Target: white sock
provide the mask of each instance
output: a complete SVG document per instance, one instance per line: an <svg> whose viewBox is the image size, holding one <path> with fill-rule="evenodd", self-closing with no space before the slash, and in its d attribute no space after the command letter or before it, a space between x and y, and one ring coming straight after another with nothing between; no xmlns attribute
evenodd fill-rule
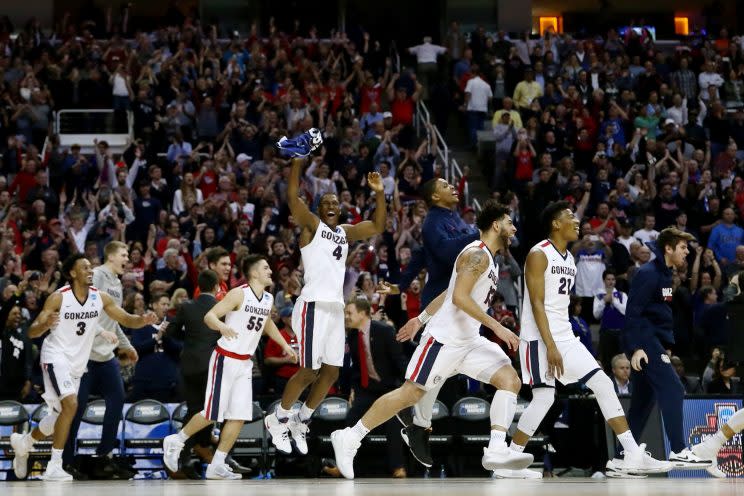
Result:
<svg viewBox="0 0 744 496"><path fill-rule="evenodd" d="M226 460L227 453L219 450L215 450L211 464L217 466L225 463L225 458Z"/></svg>
<svg viewBox="0 0 744 496"><path fill-rule="evenodd" d="M27 451L31 451L36 440L32 437L31 432L27 432L23 437L22 442Z"/></svg>
<svg viewBox="0 0 744 496"><path fill-rule="evenodd" d="M740 409L734 413L728 420L727 424L736 434L744 430L744 409Z"/></svg>
<svg viewBox="0 0 744 496"><path fill-rule="evenodd" d="M55 463L60 463L61 465L62 461L63 449L58 449L52 448L51 452L51 456L50 463L54 462Z"/></svg>
<svg viewBox="0 0 744 496"><path fill-rule="evenodd" d="M282 420L287 418L291 415L291 410L286 410L280 405L282 404L277 404L275 411L275 413L278 419Z"/></svg>
<svg viewBox="0 0 744 496"><path fill-rule="evenodd" d="M510 444L509 448L514 451L521 453L524 452L525 448L526 447L515 443L512 441Z"/></svg>
<svg viewBox="0 0 744 496"><path fill-rule="evenodd" d="M640 451L640 447L635 440L630 430L628 430L616 436L623 447L626 456L629 454L634 454Z"/></svg>
<svg viewBox="0 0 744 496"><path fill-rule="evenodd" d="M488 447L489 450L502 448L505 444L506 436L506 432L498 430L492 429L490 433L490 441Z"/></svg>
<svg viewBox="0 0 744 496"><path fill-rule="evenodd" d="M728 440L721 430L720 430L715 433L715 435L710 438L709 439L720 449Z"/></svg>
<svg viewBox="0 0 744 496"><path fill-rule="evenodd" d="M369 429L364 426L360 419L350 430L352 435L357 441L361 441L370 431Z"/></svg>
<svg viewBox="0 0 744 496"><path fill-rule="evenodd" d="M177 434L176 434L178 438L181 442L186 442L189 438L189 437L183 430L179 430Z"/></svg>
<svg viewBox="0 0 744 496"><path fill-rule="evenodd" d="M299 411L298 416L300 422L304 422L308 420L312 417L312 415L315 410L308 407L306 403L303 403Z"/></svg>

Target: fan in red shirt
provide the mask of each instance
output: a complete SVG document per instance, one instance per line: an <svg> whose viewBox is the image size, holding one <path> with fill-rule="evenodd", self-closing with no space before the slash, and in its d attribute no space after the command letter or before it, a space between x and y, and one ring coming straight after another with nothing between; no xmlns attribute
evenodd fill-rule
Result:
<svg viewBox="0 0 744 496"><path fill-rule="evenodd" d="M275 377L274 386L274 390L278 392L283 390L286 383L299 369L299 365L293 362L277 343L270 339L264 351L264 361L265 365L272 368ZM279 315L284 326L280 329L280 333L285 340L291 347L297 351L299 350L299 345L295 334L291 326L292 307L285 307L279 310Z"/></svg>
<svg viewBox="0 0 744 496"><path fill-rule="evenodd" d="M217 302L223 299L229 290L228 283L232 268L232 264L229 253L223 247L214 247L209 249L205 253L209 269L214 271L218 276L220 289L216 295ZM194 300L198 297L200 293L198 286L194 293Z"/></svg>
<svg viewBox="0 0 744 496"><path fill-rule="evenodd" d="M602 202L597 205L596 215L589 220L592 230L595 235L599 235L606 244L610 245L614 240L617 229L617 225L614 218L610 214L609 206L606 202Z"/></svg>
<svg viewBox="0 0 744 496"><path fill-rule="evenodd" d="M18 191L18 199L20 204L25 204L26 199L29 191L37 185L36 175L37 162L33 159L27 159L22 169L15 177L9 187L9 191L12 197L17 188Z"/></svg>

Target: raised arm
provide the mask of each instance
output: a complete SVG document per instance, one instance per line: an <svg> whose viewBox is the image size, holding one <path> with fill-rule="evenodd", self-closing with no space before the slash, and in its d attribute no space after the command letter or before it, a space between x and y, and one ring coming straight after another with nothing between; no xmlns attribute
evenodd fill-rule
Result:
<svg viewBox="0 0 744 496"><path fill-rule="evenodd" d="M47 298L41 312L30 326L28 332L28 336L33 339L41 336L57 324L59 317L59 311L61 307L62 297L61 293L55 292Z"/></svg>
<svg viewBox="0 0 744 496"><path fill-rule="evenodd" d="M455 285L452 296L452 303L461 310L490 329L512 349L516 349L519 344L519 338L512 332L503 326L481 308L479 304L474 301L471 293L475 284L483 273L488 269L490 256L482 249L473 247L467 250L458 258L456 265L456 276Z"/></svg>
<svg viewBox="0 0 744 496"><path fill-rule="evenodd" d="M376 206L373 221L363 221L353 225L344 225L342 226L346 232L347 240L351 242L364 239L367 239L383 232L385 228L387 209L384 193L384 188L381 176L376 172L372 172L367 175L367 181L370 187L375 193ZM291 192L288 193L291 199Z"/></svg>
<svg viewBox="0 0 744 496"><path fill-rule="evenodd" d="M290 211L295 222L302 227L315 232L320 222L318 217L311 212L307 206L302 200L299 195L299 188L301 171L304 164L304 158L293 158L291 164L291 168L287 191L287 198Z"/></svg>
<svg viewBox="0 0 744 496"><path fill-rule="evenodd" d="M116 304L116 303L107 293L99 292L103 305L103 310L114 320L120 324L131 329L138 329L147 325L151 325L156 323L158 319L157 315L153 312L148 312L142 316L130 314Z"/></svg>
<svg viewBox="0 0 744 496"><path fill-rule="evenodd" d="M546 255L542 251L536 250L532 250L528 255L525 266L525 281L530 297L530 303L532 312L541 337L547 348L548 368L548 372L558 378L563 374L563 367L562 358L556 346L551 333L544 305L545 293L545 280L544 276L548 263Z"/></svg>

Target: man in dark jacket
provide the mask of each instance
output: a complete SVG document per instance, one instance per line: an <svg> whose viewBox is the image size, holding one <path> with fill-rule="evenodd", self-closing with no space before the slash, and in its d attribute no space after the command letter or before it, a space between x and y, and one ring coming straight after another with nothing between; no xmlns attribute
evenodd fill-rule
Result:
<svg viewBox="0 0 744 496"><path fill-rule="evenodd" d="M198 298L184 302L179 308L173 321L169 323L165 333L166 337L179 339L183 341L183 349L181 355L181 363L182 381L187 408L187 414L183 421L184 425L190 420L193 415L202 411L204 404L204 395L207 387L208 367L211 355L221 335L208 327L204 322L204 316L217 302L215 295L220 290L218 275L213 270L204 270L198 276L198 284L200 291ZM191 447L197 444L204 448L211 445L211 428L206 428L190 438L182 456L188 457Z"/></svg>
<svg viewBox="0 0 744 496"><path fill-rule="evenodd" d="M0 311L0 321L4 326L0 332L0 400L7 400L22 401L31 391L31 375L33 355L32 344L22 323L21 305L23 300L23 290L28 284L28 279L24 278L19 284L17 288L8 300L4 302Z"/></svg>
<svg viewBox="0 0 744 496"><path fill-rule="evenodd" d="M352 407L346 420L348 426L353 426L379 397L401 385L408 359L403 354L401 345L395 339L395 330L388 325L378 321L370 320L370 302L365 298L357 298L346 305L346 327L354 330L347 336L351 358L351 380L353 395ZM395 419L390 419L384 425L387 438L387 458L388 466L394 478L406 477L402 454L402 441L399 430L400 428Z"/></svg>
<svg viewBox="0 0 744 496"><path fill-rule="evenodd" d="M688 242L694 240L693 236L674 227L664 229L659 235L655 245L649 244L656 254L656 258L640 267L633 278L629 294L623 335L626 356L631 357L631 381L633 385L630 410L628 416L629 425L634 436L638 439L643 431L653 406L654 400L658 401L671 451L669 459L676 467L705 468L711 466L713 460L703 460L691 452L686 446L683 430L683 409L684 389L666 351L674 343L673 318L671 304L673 295L672 280L672 269L683 269L688 252Z"/></svg>

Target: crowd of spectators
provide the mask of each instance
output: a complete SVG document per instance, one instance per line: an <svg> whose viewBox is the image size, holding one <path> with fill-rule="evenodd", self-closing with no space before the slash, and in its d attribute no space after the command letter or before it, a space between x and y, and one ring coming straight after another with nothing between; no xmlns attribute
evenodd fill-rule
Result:
<svg viewBox="0 0 744 496"><path fill-rule="evenodd" d="M460 111L471 142L488 121L496 140L495 158L486 166L494 195L510 207L519 232L509 251L500 257L501 294L492 310L507 327L519 331L519 279L526 250L543 236L537 230L539 212L552 200L569 199L582 219L581 240L572 247L578 269L572 324L588 346L593 346L590 325L601 323L598 357L612 371L628 286L637 267L654 256L647 246L665 226L674 225L697 236L687 270L675 274L676 356L705 362L709 348L728 345L726 317L730 305L739 305L738 274L744 267L744 231L740 226L744 202L744 104L742 40L723 31L716 38L690 37L672 53L656 47L653 38L632 31L579 40L549 31L539 38L486 33L481 27L466 36L454 22L440 45L425 42L408 50L416 69L398 71L393 59L369 33L354 41L341 32L322 40L314 28L284 34L273 25L220 40L216 28L191 19L147 33L128 29L125 9L120 25L109 20L105 28L65 16L51 33L34 21L15 32L6 20L0 23L0 247L2 303L10 311L3 337L2 386L13 383L4 396L38 403L41 383L36 354L40 343L23 339L24 329L38 313L46 296L61 286L60 261L80 251L98 266L105 244L115 239L128 243L131 259L123 278L125 309L136 314L151 308L166 320L194 292L197 273L207 266L206 253L219 246L227 250L233 263L228 286L243 283L239 262L247 253L266 253L274 273L275 319L286 338L294 340L290 312L303 280L296 232L286 202L288 163L276 154L274 144L282 135L295 136L315 126L323 131L324 147L308 164L300 190L310 206L328 191L339 194L344 222L356 223L369 217L374 204L364 180L368 171L381 172L389 207L386 231L374 240L350 247L344 292L347 299L363 295L371 302L373 318L399 325L419 313L424 273L398 295L381 295L374 291L379 280L396 281L422 243L421 226L428 209L418 187L441 173L435 132L417 136L412 123L418 99L431 104L433 121L445 133L450 115ZM104 108L133 112L134 137L122 153L114 153L106 141L96 141L94 154L81 154L81 146L62 147L51 131L52 111L67 108ZM132 342L146 366L124 368L131 398L142 394L152 370L166 370L159 387L178 400L178 348L155 327L132 334ZM295 369L278 350L262 346L254 372L259 396L276 397ZM460 213L469 225L477 213L463 204ZM337 392L348 393L348 374L342 374ZM23 364L11 367L6 353Z"/></svg>

